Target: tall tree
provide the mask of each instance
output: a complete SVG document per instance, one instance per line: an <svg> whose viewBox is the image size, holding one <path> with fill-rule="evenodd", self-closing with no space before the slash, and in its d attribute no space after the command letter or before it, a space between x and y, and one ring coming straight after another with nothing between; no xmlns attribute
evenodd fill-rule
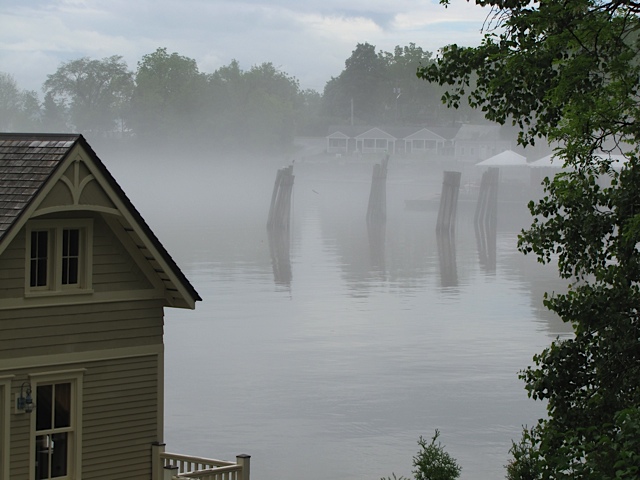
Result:
<svg viewBox="0 0 640 480"><path fill-rule="evenodd" d="M68 116L68 112L64 100L56 100L51 92L48 92L45 96L42 108L42 129L46 132L65 132L69 130L67 118Z"/></svg>
<svg viewBox="0 0 640 480"><path fill-rule="evenodd" d="M13 76L9 74L0 72L0 130L7 131L37 131L40 124L40 105L36 92L33 91L21 90Z"/></svg>
<svg viewBox="0 0 640 480"><path fill-rule="evenodd" d="M195 60L175 53L169 54L166 48L158 48L155 52L144 55L139 63L135 79L135 88L132 99L131 122L138 137L156 140L171 138L177 135L197 134L201 125L200 121L205 107L202 102L206 99L205 93L206 77L200 73Z"/></svg>
<svg viewBox="0 0 640 480"><path fill-rule="evenodd" d="M345 62L345 67L338 77L332 78L326 85L324 91L325 103L328 115L342 119L349 119L351 114L362 122L368 123L375 122L380 115L384 107L380 99L384 98L388 85L385 69L385 61L382 54L376 53L375 46L368 43L359 43L351 55Z"/></svg>
<svg viewBox="0 0 640 480"><path fill-rule="evenodd" d="M133 88L132 74L121 56L116 55L100 60L93 60L87 57L62 63L54 74L48 75L43 87L45 94L50 94L53 100L59 103L68 103L70 120L76 130L92 136L101 136L115 130L124 115L124 107L128 104Z"/></svg>
<svg viewBox="0 0 640 480"><path fill-rule="evenodd" d="M9 131L13 128L13 124L20 107L20 92L16 82L12 75L0 72L0 130Z"/></svg>
<svg viewBox="0 0 640 480"><path fill-rule="evenodd" d="M639 4L631 0L550 0L532 3L527 0L476 0L477 4L493 8L489 21L499 28L486 33L482 44L476 48L446 46L436 63L418 71L422 78L450 87L444 99L450 106L457 106L471 84L470 102L493 121L512 122L520 127L520 143L527 145L543 139L557 145L556 153L568 169L545 182L546 196L529 207L535 218L532 226L521 234L519 245L522 252L535 254L541 262L557 261L560 274L570 282L568 293L548 296L544 303L574 328L573 337L556 341L533 359L535 364L521 373L531 398L547 400L548 416L523 435L522 448L515 448L509 478L559 479L566 478L637 478L640 474L640 229L640 168L639 161L640 119ZM624 154L624 165L619 169L609 154ZM470 82L473 72L478 73L475 86Z"/></svg>

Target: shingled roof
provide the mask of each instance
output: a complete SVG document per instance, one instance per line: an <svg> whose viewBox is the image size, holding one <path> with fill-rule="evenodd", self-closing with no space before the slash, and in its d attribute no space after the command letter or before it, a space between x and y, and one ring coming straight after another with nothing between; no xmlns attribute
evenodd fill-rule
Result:
<svg viewBox="0 0 640 480"><path fill-rule="evenodd" d="M80 135L50 135L14 134L0 133L0 241L45 183L55 169L65 157Z"/></svg>
<svg viewBox="0 0 640 480"><path fill-rule="evenodd" d="M12 228L18 226L27 209L74 148L78 144L88 153L110 188L114 191L152 246L157 252L166 266L195 301L202 300L198 294L123 191L81 134L38 134L0 133L0 245Z"/></svg>

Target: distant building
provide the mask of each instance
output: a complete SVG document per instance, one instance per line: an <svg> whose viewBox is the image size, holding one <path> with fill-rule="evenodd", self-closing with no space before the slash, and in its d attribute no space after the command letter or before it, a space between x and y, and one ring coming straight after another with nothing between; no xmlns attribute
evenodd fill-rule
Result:
<svg viewBox="0 0 640 480"><path fill-rule="evenodd" d="M408 126L398 127L351 126L330 126L326 139L326 150L328 154L339 154L344 155L389 153L421 158L432 156L447 156L454 157L458 160L471 162L479 161L511 148L511 142L501 138L500 125L463 125L455 127Z"/></svg>
<svg viewBox="0 0 640 480"><path fill-rule="evenodd" d="M512 148L512 142L508 140L503 139L501 135L501 127L498 125L478 125L462 124L453 139L454 147L454 155L456 159L473 163L481 161Z"/></svg>

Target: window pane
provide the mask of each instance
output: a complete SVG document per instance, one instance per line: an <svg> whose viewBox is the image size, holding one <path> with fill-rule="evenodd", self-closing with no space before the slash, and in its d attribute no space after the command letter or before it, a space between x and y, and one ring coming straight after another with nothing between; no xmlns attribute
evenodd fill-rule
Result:
<svg viewBox="0 0 640 480"><path fill-rule="evenodd" d="M51 478L54 478L66 476L67 472L68 444L68 433L63 433L52 434L51 469Z"/></svg>
<svg viewBox="0 0 640 480"><path fill-rule="evenodd" d="M62 263L61 282L64 285L73 285L78 283L79 273L79 241L80 233L79 229L63 229Z"/></svg>
<svg viewBox="0 0 640 480"><path fill-rule="evenodd" d="M55 408L54 413L55 417L54 422L55 428L67 427L70 426L70 415L71 405L70 403L71 387L70 383L55 384Z"/></svg>
<svg viewBox="0 0 640 480"><path fill-rule="evenodd" d="M35 466L35 476L36 480L49 479L50 452L51 440L49 435L41 435L36 437Z"/></svg>
<svg viewBox="0 0 640 480"><path fill-rule="evenodd" d="M47 267L48 245L48 231L32 231L31 236L30 263L30 286L34 287L39 286L46 286L47 282Z"/></svg>
<svg viewBox="0 0 640 480"><path fill-rule="evenodd" d="M77 256L79 253L79 229L64 229L63 232L63 256Z"/></svg>
<svg viewBox="0 0 640 480"><path fill-rule="evenodd" d="M41 386L37 386L36 403L36 430L38 431L50 429L52 426L52 401L53 385L43 385Z"/></svg>

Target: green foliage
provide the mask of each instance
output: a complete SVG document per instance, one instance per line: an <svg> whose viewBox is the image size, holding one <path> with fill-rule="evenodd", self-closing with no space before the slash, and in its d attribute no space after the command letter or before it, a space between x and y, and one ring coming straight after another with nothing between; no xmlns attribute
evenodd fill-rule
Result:
<svg viewBox="0 0 640 480"><path fill-rule="evenodd" d="M539 450L536 446L535 428L530 430L524 428L521 440L517 443L512 441L512 446L509 452L512 458L506 467L508 480L539 480L542 478L539 454Z"/></svg>
<svg viewBox="0 0 640 480"><path fill-rule="evenodd" d="M100 136L113 131L121 123L133 89L133 77L122 57L115 55L101 60L93 60L86 57L62 63L55 73L48 75L43 87L44 92L52 98L59 105L66 103L69 107L70 120L77 131L94 136Z"/></svg>
<svg viewBox="0 0 640 480"><path fill-rule="evenodd" d="M439 100L443 89L436 85L429 85L417 78L415 73L418 68L432 64L432 54L413 43L403 47L397 45L392 52L376 51L374 46L368 43L358 45L345 62L345 67L339 76L331 78L325 86L323 97L324 112L330 118L334 118L334 123L349 122L353 108L354 122L373 124L438 124L448 123L451 119L451 110L443 108ZM468 112L457 112L458 117Z"/></svg>
<svg viewBox="0 0 640 480"><path fill-rule="evenodd" d="M26 132L39 130L41 126L40 109L40 105L36 92L24 90L20 90L15 80L12 75L0 72L0 131L19 131Z"/></svg>
<svg viewBox="0 0 640 480"><path fill-rule="evenodd" d="M440 433L436 428L434 435L429 443L421 436L418 443L421 448L413 458L414 476L415 480L454 480L460 477L461 468L453 457L449 453L445 451L444 447L439 441L436 443Z"/></svg>
<svg viewBox="0 0 640 480"><path fill-rule="evenodd" d="M183 137L188 133L193 135L202 134L198 127L202 125L201 121L204 105L206 81L204 75L200 74L195 60L175 53L169 54L165 48L158 48L155 52L143 56L138 66L135 78L135 88L132 95L129 121L139 140L164 143L173 137L175 139Z"/></svg>
<svg viewBox="0 0 640 480"><path fill-rule="evenodd" d="M447 46L437 62L418 71L421 78L450 87L442 101L456 107L467 93L472 106L480 108L490 120L513 123L521 129L520 142L526 146L541 138L556 146L556 156L564 160L566 171L545 182L545 197L529 205L535 221L518 239L521 252L535 254L542 263L557 262L560 275L571 283L566 294L546 295L545 305L574 327L572 338L558 339L534 358L534 364L521 373L530 397L547 403L548 418L541 419L512 450L513 460L507 470L515 478L555 479L572 478L637 478L638 407L640 403L640 257L639 146L640 135L639 56L640 7L632 1L554 0L534 4L524 0L476 0L493 9L487 23L500 28L486 34L482 44L475 48ZM609 153L624 154L626 162L622 168L614 165Z"/></svg>
<svg viewBox="0 0 640 480"><path fill-rule="evenodd" d="M440 435L440 431L436 429L433 437L429 443L421 436L418 441L420 448L418 452L413 458L413 472L415 480L454 480L460 477L461 468L453 457L449 453L445 451L445 447L437 440ZM408 478L402 476L398 477L393 473L393 480L408 480ZM383 478L380 480L392 480L392 477Z"/></svg>

